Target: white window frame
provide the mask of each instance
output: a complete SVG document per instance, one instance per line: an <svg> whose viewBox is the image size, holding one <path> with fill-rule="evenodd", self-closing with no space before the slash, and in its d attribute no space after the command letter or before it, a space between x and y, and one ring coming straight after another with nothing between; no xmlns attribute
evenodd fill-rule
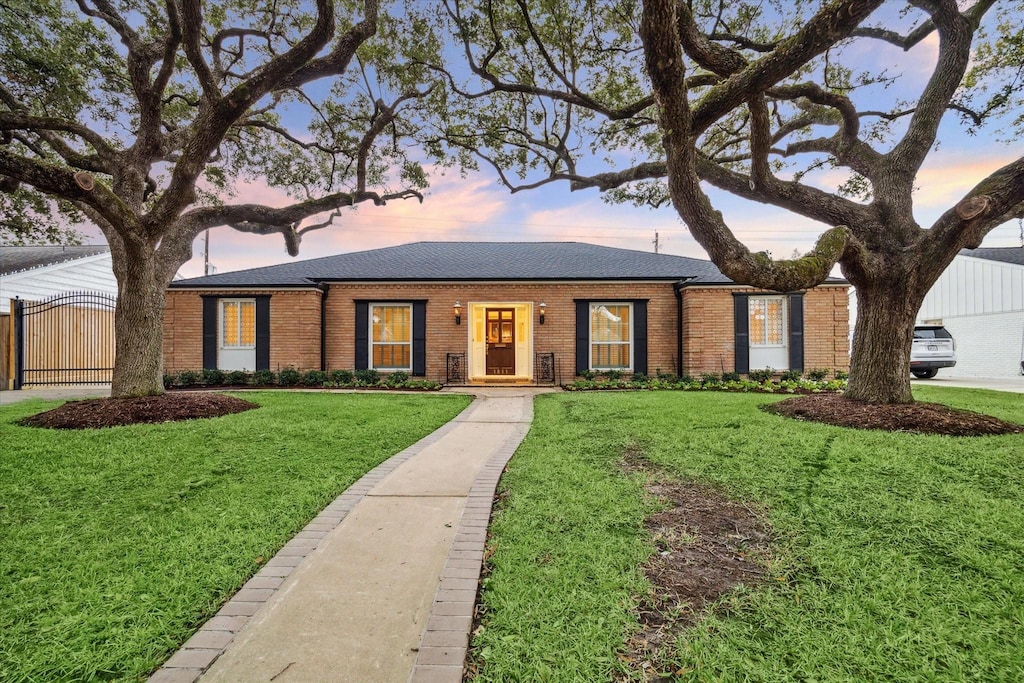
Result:
<svg viewBox="0 0 1024 683"><path fill-rule="evenodd" d="M587 321L588 337L588 367L595 371L604 371L615 370L623 372L633 372L635 347L634 342L634 306L632 302L624 301L592 301L589 305ZM629 337L627 342L614 342L596 341L592 339L593 329L593 315L601 306L627 306L629 311ZM627 367L611 366L595 366L593 359L593 352L595 343L608 345L615 344L621 345L628 344L629 348L629 362Z"/></svg>
<svg viewBox="0 0 1024 683"><path fill-rule="evenodd" d="M414 308L412 302L371 302L368 307L368 341L369 345L368 354L368 367L384 372L390 372L401 371L412 372L413 354ZM375 342L373 332L375 311L376 307L388 307L393 308L404 307L409 310L409 342ZM407 345L409 349L409 365L405 367L388 366L377 367L374 363L374 345Z"/></svg>
<svg viewBox="0 0 1024 683"><path fill-rule="evenodd" d="M748 299L747 315L748 321L748 332L749 346L753 348L784 348L788 346L787 342L788 336L788 297L781 295L750 295ZM753 322L751 319L751 309L753 302L759 300L766 301L781 301L781 307L782 316L781 325L781 343L766 343L764 342L756 343L752 340L754 336L750 328ZM767 327L768 319L766 315L762 325L764 333L763 338L767 339L769 335ZM767 312L767 303L764 308Z"/></svg>
<svg viewBox="0 0 1024 683"><path fill-rule="evenodd" d="M256 310L256 302L255 298L219 298L218 317L218 334L219 348L231 350L251 350L256 348L256 333L257 329ZM224 332L226 317L224 308L226 304L239 304L238 327L238 338L240 342L243 338L242 329L242 324L241 305L246 303L251 304L253 308L253 344L234 344L230 345L226 344L224 337Z"/></svg>

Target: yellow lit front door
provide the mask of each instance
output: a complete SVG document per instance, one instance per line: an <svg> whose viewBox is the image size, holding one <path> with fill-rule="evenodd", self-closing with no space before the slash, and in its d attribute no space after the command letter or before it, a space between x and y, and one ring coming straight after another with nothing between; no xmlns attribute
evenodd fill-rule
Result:
<svg viewBox="0 0 1024 683"><path fill-rule="evenodd" d="M516 340L515 335L515 310L510 308L487 308L486 313L486 376L515 375Z"/></svg>

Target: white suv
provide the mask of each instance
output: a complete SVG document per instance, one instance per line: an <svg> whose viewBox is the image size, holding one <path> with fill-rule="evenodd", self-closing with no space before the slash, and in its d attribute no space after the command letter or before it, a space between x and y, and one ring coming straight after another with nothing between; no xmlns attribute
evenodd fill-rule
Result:
<svg viewBox="0 0 1024 683"><path fill-rule="evenodd" d="M910 371L917 378L925 379L934 377L940 368L954 367L956 363L955 342L951 334L944 327L936 325L919 325L915 327L910 358Z"/></svg>

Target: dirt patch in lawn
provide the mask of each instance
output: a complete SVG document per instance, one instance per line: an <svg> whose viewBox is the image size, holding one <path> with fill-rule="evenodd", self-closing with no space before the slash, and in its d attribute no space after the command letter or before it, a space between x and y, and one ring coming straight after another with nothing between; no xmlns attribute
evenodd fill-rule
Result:
<svg viewBox="0 0 1024 683"><path fill-rule="evenodd" d="M98 428L130 425L140 423L155 423L214 417L241 412L258 407L255 403L217 393L169 393L156 396L125 398L108 398L71 401L55 409L24 418L17 423L26 426L60 429Z"/></svg>
<svg viewBox="0 0 1024 683"><path fill-rule="evenodd" d="M643 567L652 591L642 599L638 611L640 630L630 638L620 658L647 681L669 681L673 672L660 670L679 634L699 621L719 598L740 586L752 587L762 583L767 576L766 561L771 551L771 529L761 514L744 503L730 499L714 488L691 481L675 481L653 472L637 451L630 451L625 454L624 469L628 472L642 471L647 476L646 491L665 503L666 507L645 520L645 526L653 535L656 551Z"/></svg>
<svg viewBox="0 0 1024 683"><path fill-rule="evenodd" d="M840 395L823 393L796 397L761 407L764 411L796 419L853 428L957 436L976 436L1024 433L1024 426L1007 422L994 417L933 403L919 402L908 404L870 404L850 399Z"/></svg>

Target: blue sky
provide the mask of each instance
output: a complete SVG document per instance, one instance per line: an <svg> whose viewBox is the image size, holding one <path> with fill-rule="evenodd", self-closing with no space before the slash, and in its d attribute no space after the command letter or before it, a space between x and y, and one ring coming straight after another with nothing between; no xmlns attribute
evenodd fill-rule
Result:
<svg viewBox="0 0 1024 683"><path fill-rule="evenodd" d="M573 240L653 252L656 232L662 252L702 258L707 257L670 206L656 210L604 203L596 189L570 193L567 182L511 195L487 169L462 178L458 172L449 170L446 175L432 174L430 188L422 205L414 200L392 202L381 208L368 203L344 212L332 227L305 235L299 259L428 240L545 241ZM940 143L919 174L914 206L919 224L928 226L981 179L1022 154L1021 142L1008 145L997 141L991 129L972 137L965 135L953 116L946 116ZM775 207L750 203L713 190L710 197L740 239L754 251L767 250L777 257L788 258L794 250L807 251L826 227ZM210 232L210 262L221 272L290 261L280 236L254 236L219 227ZM899 92L909 92L922 86L936 61L937 39L934 35L907 53L874 41L857 56L866 69L884 68L903 75ZM238 197L231 201L284 205L290 202L284 192L257 181L239 187ZM1021 228L1014 220L989 233L982 246L1021 246ZM203 274L203 237L194 244L194 258L179 271L185 278ZM814 183L831 190L844 179L837 171L814 175ZM102 241L93 228L87 241Z"/></svg>

